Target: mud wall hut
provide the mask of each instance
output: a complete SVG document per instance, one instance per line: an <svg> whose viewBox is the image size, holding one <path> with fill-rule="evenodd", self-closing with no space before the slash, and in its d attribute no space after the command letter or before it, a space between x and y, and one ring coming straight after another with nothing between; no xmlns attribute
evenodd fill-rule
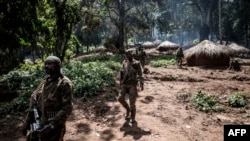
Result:
<svg viewBox="0 0 250 141"><path fill-rule="evenodd" d="M213 42L208 40L205 40L200 43L184 51L184 56L186 60L187 65L190 66L228 66L230 61L230 58L233 52L230 48L223 45L217 44Z"/></svg>

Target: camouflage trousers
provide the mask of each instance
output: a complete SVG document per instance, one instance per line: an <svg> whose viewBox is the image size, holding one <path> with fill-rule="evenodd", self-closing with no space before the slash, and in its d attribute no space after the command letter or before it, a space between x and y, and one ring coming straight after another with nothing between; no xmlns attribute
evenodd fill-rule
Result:
<svg viewBox="0 0 250 141"><path fill-rule="evenodd" d="M140 62L143 69L144 68L146 60L144 59L146 58L140 58Z"/></svg>
<svg viewBox="0 0 250 141"><path fill-rule="evenodd" d="M128 112L128 109L131 113L131 118L135 118L136 110L136 99L138 96L137 85L122 85L120 94L119 95L118 100L121 104ZM129 101L129 105L126 100L126 95L128 95Z"/></svg>
<svg viewBox="0 0 250 141"><path fill-rule="evenodd" d="M182 57L177 57L177 65L181 67L182 65Z"/></svg>

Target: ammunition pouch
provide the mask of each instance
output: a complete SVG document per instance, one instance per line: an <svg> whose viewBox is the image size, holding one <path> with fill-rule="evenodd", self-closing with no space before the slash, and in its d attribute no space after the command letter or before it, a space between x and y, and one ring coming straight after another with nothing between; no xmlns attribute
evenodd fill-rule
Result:
<svg viewBox="0 0 250 141"><path fill-rule="evenodd" d="M51 111L47 111L46 113L46 117L48 122L52 121L56 115L57 112Z"/></svg>

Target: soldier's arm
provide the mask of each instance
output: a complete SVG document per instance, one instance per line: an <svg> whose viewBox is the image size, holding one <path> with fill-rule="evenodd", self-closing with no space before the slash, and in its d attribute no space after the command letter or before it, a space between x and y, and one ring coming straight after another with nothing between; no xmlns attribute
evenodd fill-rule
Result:
<svg viewBox="0 0 250 141"><path fill-rule="evenodd" d="M125 60L123 60L120 70L119 77L120 86L122 82L122 81L124 77L125 70L124 66L125 64Z"/></svg>
<svg viewBox="0 0 250 141"><path fill-rule="evenodd" d="M137 71L140 84L143 84L144 82L144 78L142 66L140 62L138 62L137 65Z"/></svg>
<svg viewBox="0 0 250 141"><path fill-rule="evenodd" d="M71 81L67 81L62 84L62 98L61 96L62 105L61 109L58 111L52 121L50 121L50 124L54 127L56 127L64 124L66 121L68 117L71 113L73 108L72 104L73 90L73 85Z"/></svg>
<svg viewBox="0 0 250 141"><path fill-rule="evenodd" d="M141 90L144 90L144 79L142 66L140 62L139 61L138 68L138 74L139 78L138 76L140 85Z"/></svg>

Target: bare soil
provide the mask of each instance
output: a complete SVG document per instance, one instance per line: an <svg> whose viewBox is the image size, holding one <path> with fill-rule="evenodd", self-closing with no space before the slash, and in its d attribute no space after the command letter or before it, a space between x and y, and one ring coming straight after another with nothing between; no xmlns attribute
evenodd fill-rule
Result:
<svg viewBox="0 0 250 141"><path fill-rule="evenodd" d="M245 107L239 108L233 108L227 105L227 97L233 93L239 91L246 95L246 99L250 100L250 59L244 59L241 61L242 67L242 71L233 71L229 70L225 67L208 68L204 67L189 67L184 65L182 69L175 66L171 66L155 68L148 65L146 67L150 72L145 75L145 87L144 91L139 91L139 96L137 100L137 108L136 123L132 124L124 119L124 113L125 111L117 101L116 98L119 90L115 87L106 89L103 94L97 97L90 98L86 101L75 100L74 105L74 110L67 122L67 129L65 137L65 141L154 141L223 141L223 125L228 124L250 124L250 106L249 102ZM23 116L9 116L0 119L0 140L7 141L24 141L25 139L21 134L19 130L22 122ZM191 106L190 100L193 94L201 91L209 95L213 95L219 98L220 103L223 107L224 111L220 112L213 112L205 113L197 110Z"/></svg>

